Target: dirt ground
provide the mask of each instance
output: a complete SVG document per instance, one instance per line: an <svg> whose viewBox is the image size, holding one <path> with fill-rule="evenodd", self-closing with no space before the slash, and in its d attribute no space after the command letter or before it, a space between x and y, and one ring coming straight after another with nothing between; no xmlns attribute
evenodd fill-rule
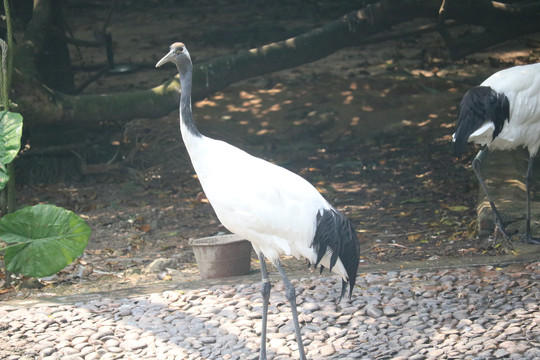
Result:
<svg viewBox="0 0 540 360"><path fill-rule="evenodd" d="M488 242L477 238L475 218L478 185L469 165L474 149L461 160L452 156L450 143L460 99L467 89L503 67L538 61L540 34L518 39L452 62L438 34L430 34L344 49L318 62L237 83L193 105L194 116L202 133L223 140L298 173L314 184L330 202L346 214L359 232L362 265L452 257L492 256ZM50 203L70 209L86 219L93 232L84 256L59 274L39 282L15 280L18 285L3 292L1 299L111 289L155 282L192 280L199 276L188 240L225 232L203 194L179 135L177 110L171 109L171 115L158 119L135 119L126 125L105 127L93 140L85 156L92 173L75 178L43 182L35 180L19 188L19 204ZM113 37L116 64L137 64L135 73L105 75L85 89L84 93L100 93L154 87L175 74L175 67L152 68L175 40L185 42L195 62L290 37L331 21L356 8L347 2L285 2L272 6L264 2L224 1L155 1L120 2L109 27ZM72 2L65 15L74 37L88 39L107 14L100 1ZM104 49L71 49L74 66L105 63ZM171 259L164 273L148 273L148 265L157 258ZM92 162L92 150L106 160L117 154L112 167L100 161ZM458 36L465 36L479 29L462 26L451 30ZM417 21L401 25L398 30L413 29L427 22ZM286 261L289 267L306 267L303 261ZM79 71L76 81L81 82L92 74Z"/></svg>

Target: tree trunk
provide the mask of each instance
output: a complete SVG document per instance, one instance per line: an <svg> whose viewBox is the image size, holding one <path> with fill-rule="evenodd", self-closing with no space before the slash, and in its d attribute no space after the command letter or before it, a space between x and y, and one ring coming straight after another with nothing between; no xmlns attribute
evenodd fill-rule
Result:
<svg viewBox="0 0 540 360"><path fill-rule="evenodd" d="M37 67L39 70L41 79L43 83L54 90L66 93L73 93L74 89L74 80L71 68L71 64L69 52L65 38L65 30L64 21L62 13L62 3L59 1L53 1L51 4L51 19L50 28L47 29L46 39L44 43L44 47L38 59Z"/></svg>

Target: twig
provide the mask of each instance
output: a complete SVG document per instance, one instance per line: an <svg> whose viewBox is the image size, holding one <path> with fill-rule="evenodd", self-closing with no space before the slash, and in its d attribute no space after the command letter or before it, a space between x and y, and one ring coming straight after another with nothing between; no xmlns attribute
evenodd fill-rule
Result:
<svg viewBox="0 0 540 360"><path fill-rule="evenodd" d="M371 247L367 249L363 250L361 248L361 252L359 253L363 254L367 253L374 249L378 247L385 247L385 246L389 247L391 246L398 247L406 249L411 249L413 248L409 247L399 244L392 243L390 244L378 244Z"/></svg>
<svg viewBox="0 0 540 360"><path fill-rule="evenodd" d="M102 76L106 73L108 72L109 68L107 65L105 68L103 68L88 78L81 84L76 88L74 93L77 94L81 93L85 88Z"/></svg>
<svg viewBox="0 0 540 360"><path fill-rule="evenodd" d="M373 235L378 236L394 237L403 236L407 236L421 234L429 232L431 230L419 230L421 231L410 232L403 234L393 234L377 233L373 233Z"/></svg>

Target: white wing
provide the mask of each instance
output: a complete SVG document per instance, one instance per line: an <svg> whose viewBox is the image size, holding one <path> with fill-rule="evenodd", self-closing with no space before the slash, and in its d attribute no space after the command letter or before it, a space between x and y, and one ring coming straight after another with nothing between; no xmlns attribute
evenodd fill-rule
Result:
<svg viewBox="0 0 540 360"><path fill-rule="evenodd" d="M509 122L493 142L493 147L500 149L510 149L517 146L527 146L530 154L534 156L538 150L540 143L540 63L527 65L517 66L497 72L484 81L481 86L489 86L496 91L503 94L508 98L510 106L510 111Z"/></svg>
<svg viewBox="0 0 540 360"><path fill-rule="evenodd" d="M331 207L313 186L303 178L285 169L253 156L224 142L206 138L203 145L195 153L198 159L192 159L201 184L220 221L232 232L240 235L251 241L257 251L262 251L264 255L272 261L283 254L302 256L313 262L316 253L310 248L315 232L317 211L322 208L327 209Z"/></svg>

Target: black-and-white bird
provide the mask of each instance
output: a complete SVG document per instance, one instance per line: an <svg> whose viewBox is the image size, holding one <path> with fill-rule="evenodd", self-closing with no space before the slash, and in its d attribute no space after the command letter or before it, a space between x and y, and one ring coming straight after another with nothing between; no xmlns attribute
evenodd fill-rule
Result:
<svg viewBox="0 0 540 360"><path fill-rule="evenodd" d="M264 258L269 259L279 271L286 289L286 296L290 303L300 358L304 359L305 355L297 316L295 291L280 262L280 256L284 254L307 259L314 265L328 268L342 277L341 297L345 294L348 285L350 298L355 283L359 261L359 245L355 230L347 218L328 203L309 182L288 170L251 155L227 143L203 136L195 125L191 109L192 63L189 53L184 44L178 42L170 45L170 51L155 65L158 67L168 62L174 63L179 71L181 87L180 106L180 125L182 137L205 194L223 225L232 232L250 241L259 257L262 275L262 289L263 307L260 358L266 359L266 332L267 314L270 292L270 285Z"/></svg>
<svg viewBox="0 0 540 360"><path fill-rule="evenodd" d="M529 243L540 244L540 240L531 236L530 188L532 179L533 160L540 147L540 63L518 66L499 71L488 78L480 85L469 90L464 96L459 107L459 112L456 130L453 136L453 146L458 153L464 148L467 142L472 142L483 145L490 150L509 150L521 146L527 148L529 153L529 162L526 177L526 232L524 240ZM506 240L509 240L500 215L488 193L487 187L480 171L481 160L485 154L485 150L481 150L473 161L473 169L491 205L495 218L496 227Z"/></svg>

